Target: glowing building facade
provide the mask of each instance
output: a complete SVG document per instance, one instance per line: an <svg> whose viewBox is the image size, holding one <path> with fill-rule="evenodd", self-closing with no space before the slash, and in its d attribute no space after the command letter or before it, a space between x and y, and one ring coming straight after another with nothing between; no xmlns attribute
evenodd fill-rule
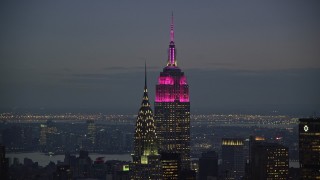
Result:
<svg viewBox="0 0 320 180"><path fill-rule="evenodd" d="M303 179L309 180L314 179L320 179L320 118L304 118L299 120L299 150L300 172L300 178Z"/></svg>
<svg viewBox="0 0 320 180"><path fill-rule="evenodd" d="M147 89L147 85L146 74L145 75L145 83L143 99L139 111L137 118L136 123L134 138L134 154L132 155L133 161L132 165L130 169L131 171L131 175L130 179L162 179L162 174L161 167L160 156L158 152L158 147L156 131L155 122L153 116L153 114L149 100Z"/></svg>
<svg viewBox="0 0 320 180"><path fill-rule="evenodd" d="M163 175L163 179L166 180L175 180L182 179L181 177L180 179L181 166L180 168L181 163L180 160L181 162L180 154L172 153L161 153L161 159Z"/></svg>
<svg viewBox="0 0 320 180"><path fill-rule="evenodd" d="M177 65L175 44L174 40L173 17L172 18L170 37L170 42L168 52L168 59L166 67L163 68L163 72L161 72L156 86L155 109L155 116L158 138L161 152L170 153L176 153L181 155L181 169L190 169L190 111L189 88L186 77L179 67Z"/></svg>

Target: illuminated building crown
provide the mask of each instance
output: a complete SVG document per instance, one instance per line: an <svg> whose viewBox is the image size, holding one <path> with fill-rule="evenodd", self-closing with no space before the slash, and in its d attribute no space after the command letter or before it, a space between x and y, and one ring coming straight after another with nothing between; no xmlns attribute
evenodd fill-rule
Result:
<svg viewBox="0 0 320 180"><path fill-rule="evenodd" d="M157 155L158 153L158 149L156 141L155 122L153 116L153 114L149 100L147 88L147 83L146 66L145 68L145 82L143 99L139 111L137 118L136 124L135 137L135 154L139 156Z"/></svg>

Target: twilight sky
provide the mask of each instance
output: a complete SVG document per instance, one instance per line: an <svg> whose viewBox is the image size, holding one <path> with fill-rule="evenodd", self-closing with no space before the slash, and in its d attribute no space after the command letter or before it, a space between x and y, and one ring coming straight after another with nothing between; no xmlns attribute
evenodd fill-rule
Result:
<svg viewBox="0 0 320 180"><path fill-rule="evenodd" d="M153 101L155 86L159 73L166 64L171 12L174 11L175 27L175 36L178 64L187 76L190 87L192 113L208 112L215 113L228 112L245 113L249 112L268 113L275 111L282 113L311 114L320 110L320 1L252 1L181 1L89 1L85 0L55 1L21 1L0 1L0 108L38 108L53 109L74 108L97 109L111 113L117 112L137 113L143 93L143 64L147 60L149 92Z"/></svg>

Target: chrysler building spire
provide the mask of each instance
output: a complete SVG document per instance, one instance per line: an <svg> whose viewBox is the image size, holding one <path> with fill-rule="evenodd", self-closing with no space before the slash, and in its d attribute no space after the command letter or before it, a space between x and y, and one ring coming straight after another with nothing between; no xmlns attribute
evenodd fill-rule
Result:
<svg viewBox="0 0 320 180"><path fill-rule="evenodd" d="M159 180L163 179L162 176L160 167L160 156L158 152L158 146L157 139L155 122L153 114L149 100L147 89L147 76L146 63L145 66L145 79L144 92L140 109L139 110L136 122L134 138L134 152L132 156L133 160L133 164L130 168L132 169L131 179L142 179L140 180L149 179Z"/></svg>

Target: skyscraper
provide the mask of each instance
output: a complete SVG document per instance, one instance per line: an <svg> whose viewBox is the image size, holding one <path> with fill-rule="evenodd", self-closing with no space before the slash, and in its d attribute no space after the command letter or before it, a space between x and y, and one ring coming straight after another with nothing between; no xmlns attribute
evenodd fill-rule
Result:
<svg viewBox="0 0 320 180"><path fill-rule="evenodd" d="M42 146L46 145L47 141L47 125L45 124L41 124L40 127L40 137L39 141L41 142L39 142L41 146Z"/></svg>
<svg viewBox="0 0 320 180"><path fill-rule="evenodd" d="M180 175L181 169L180 164L181 166L181 159L180 154L174 153L167 153L163 152L162 154L161 152L161 161L162 165L163 179L166 180L176 180L180 179Z"/></svg>
<svg viewBox="0 0 320 180"><path fill-rule="evenodd" d="M271 143L255 138L250 137L250 161L249 163L250 173L247 178L250 179L275 179L284 180L288 179L289 167L289 163L288 148L282 145L275 143Z"/></svg>
<svg viewBox="0 0 320 180"><path fill-rule="evenodd" d="M160 73L156 87L155 110L155 117L158 137L161 152L170 153L176 153L181 155L181 169L190 169L190 112L189 89L185 75L177 65L175 42L174 41L174 32L173 15L172 17L170 36L170 41L168 53L168 59L166 67L163 68L163 72Z"/></svg>
<svg viewBox="0 0 320 180"><path fill-rule="evenodd" d="M4 146L0 144L0 179L8 179L8 174L9 164L9 160L10 159L6 158L6 155L5 146Z"/></svg>
<svg viewBox="0 0 320 180"><path fill-rule="evenodd" d="M305 118L299 120L299 150L300 172L300 178L303 179L309 180L314 179L320 179L320 118Z"/></svg>
<svg viewBox="0 0 320 180"><path fill-rule="evenodd" d="M244 175L245 162L244 159L244 141L243 139L229 138L223 138L222 141L222 146L221 150L222 154L222 168L224 172L227 172L228 177L232 177L235 179L241 179Z"/></svg>
<svg viewBox="0 0 320 180"><path fill-rule="evenodd" d="M218 154L214 151L210 151L208 152L202 153L202 155L199 159L199 179L201 180L214 179L218 179Z"/></svg>
<svg viewBox="0 0 320 180"><path fill-rule="evenodd" d="M91 146L95 144L96 129L95 122L94 120L87 120L87 137L89 140L91 144Z"/></svg>
<svg viewBox="0 0 320 180"><path fill-rule="evenodd" d="M149 100L147 88L147 83L146 68L145 70L145 82L143 98L139 112L137 117L134 138L134 154L132 155L133 161L131 172L131 179L162 179L161 167L160 156L158 152L158 148L156 131L155 122L153 116L153 114Z"/></svg>

